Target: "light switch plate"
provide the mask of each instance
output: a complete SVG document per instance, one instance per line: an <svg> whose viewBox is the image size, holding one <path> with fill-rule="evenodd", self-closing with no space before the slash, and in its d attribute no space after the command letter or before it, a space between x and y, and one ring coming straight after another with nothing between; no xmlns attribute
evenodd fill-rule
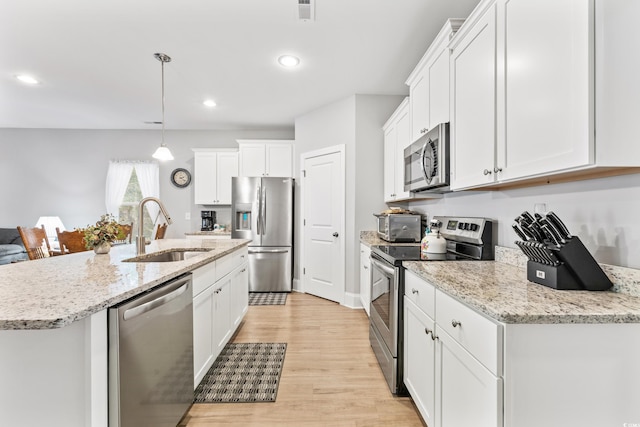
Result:
<svg viewBox="0 0 640 427"><path fill-rule="evenodd" d="M185 220L190 220L191 218L190 212L185 212Z"/></svg>

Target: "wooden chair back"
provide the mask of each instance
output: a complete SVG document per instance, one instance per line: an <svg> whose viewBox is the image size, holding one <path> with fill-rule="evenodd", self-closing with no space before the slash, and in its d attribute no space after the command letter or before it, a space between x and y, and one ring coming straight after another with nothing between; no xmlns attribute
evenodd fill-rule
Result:
<svg viewBox="0 0 640 427"><path fill-rule="evenodd" d="M131 243L132 241L132 237L133 223L129 223L131 224L119 224L120 229L120 233L118 234L118 238L113 242L118 243Z"/></svg>
<svg viewBox="0 0 640 427"><path fill-rule="evenodd" d="M156 230L154 240L163 239L165 239L164 238L168 224L166 223L162 223L164 224L159 224Z"/></svg>
<svg viewBox="0 0 640 427"><path fill-rule="evenodd" d="M60 231L58 227L56 227L56 231L60 247L61 254L72 253L87 251L86 245L84 239L84 232L78 230L70 231Z"/></svg>
<svg viewBox="0 0 640 427"><path fill-rule="evenodd" d="M44 225L40 228L36 227L32 228L18 226L17 229L19 233L30 260L38 259L48 257L52 255L50 246Z"/></svg>

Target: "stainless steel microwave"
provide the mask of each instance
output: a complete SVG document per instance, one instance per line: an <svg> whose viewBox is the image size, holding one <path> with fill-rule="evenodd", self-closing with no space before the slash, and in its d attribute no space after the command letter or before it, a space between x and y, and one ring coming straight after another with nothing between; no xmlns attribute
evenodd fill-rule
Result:
<svg viewBox="0 0 640 427"><path fill-rule="evenodd" d="M430 191L444 192L449 191L450 175L449 152L449 123L443 123L434 127L404 150L404 190L413 192Z"/></svg>

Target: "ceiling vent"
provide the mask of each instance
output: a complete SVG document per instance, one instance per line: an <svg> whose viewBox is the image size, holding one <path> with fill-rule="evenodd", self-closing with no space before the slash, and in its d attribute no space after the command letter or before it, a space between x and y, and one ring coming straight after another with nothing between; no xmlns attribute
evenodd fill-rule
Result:
<svg viewBox="0 0 640 427"><path fill-rule="evenodd" d="M314 21L315 19L314 6L315 0L297 0L298 5L297 6L297 11L298 19L302 21Z"/></svg>

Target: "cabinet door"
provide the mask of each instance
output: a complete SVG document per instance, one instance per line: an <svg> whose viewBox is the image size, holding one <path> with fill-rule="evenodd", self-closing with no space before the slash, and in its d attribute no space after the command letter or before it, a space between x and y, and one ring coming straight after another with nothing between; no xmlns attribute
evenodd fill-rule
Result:
<svg viewBox="0 0 640 427"><path fill-rule="evenodd" d="M213 285L208 288L193 299L193 341L194 363L194 388L198 385L208 370L215 360L214 351L213 331L214 319L214 310Z"/></svg>
<svg viewBox="0 0 640 427"><path fill-rule="evenodd" d="M411 118L410 139L409 143L414 141L421 137L429 128L429 85L428 66L425 66L419 73L413 82L410 87L410 116Z"/></svg>
<svg viewBox="0 0 640 427"><path fill-rule="evenodd" d="M232 177L238 176L238 153L234 152L221 152L217 154L217 172L216 176L217 188L217 200L216 204L229 205L231 204L231 194L232 190L231 185Z"/></svg>
<svg viewBox="0 0 640 427"><path fill-rule="evenodd" d="M230 301L231 303L230 290L231 276L229 275L224 278L215 286L214 297L215 303L214 318L213 333L215 354L214 352L214 357L218 356L231 337L231 317Z"/></svg>
<svg viewBox="0 0 640 427"><path fill-rule="evenodd" d="M495 128L496 64L496 54L495 5L492 5L454 47L451 56L451 123L450 127L451 137L451 189L471 187L493 182L494 178L496 133Z"/></svg>
<svg viewBox="0 0 640 427"><path fill-rule="evenodd" d="M431 129L441 123L449 122L449 109L450 105L449 100L450 93L449 76L449 49L443 48L433 62L428 64L429 74L429 113L428 128Z"/></svg>
<svg viewBox="0 0 640 427"><path fill-rule="evenodd" d="M285 144L269 143L265 145L266 154L265 165L265 172L266 176L277 177L289 177L293 176L292 157L293 148L291 144Z"/></svg>
<svg viewBox="0 0 640 427"><path fill-rule="evenodd" d="M395 200L395 196L396 164L395 160L396 144L396 137L397 131L394 124L385 131L384 140L384 178L383 185L385 202L391 202Z"/></svg>
<svg viewBox="0 0 640 427"><path fill-rule="evenodd" d="M213 152L197 152L194 156L194 200L195 204L214 204L217 197L217 192L216 188L217 182L217 153Z"/></svg>
<svg viewBox="0 0 640 427"><path fill-rule="evenodd" d="M258 144L241 144L239 147L239 170L240 176L248 176L252 177L259 176L263 176L265 172L265 163L266 157L264 143Z"/></svg>
<svg viewBox="0 0 640 427"><path fill-rule="evenodd" d="M233 275L231 284L232 296L231 306L233 311L231 317L233 321L232 326L232 334L237 329L248 310L248 301L249 297L247 265L245 263L236 269Z"/></svg>
<svg viewBox="0 0 640 427"><path fill-rule="evenodd" d="M405 109L398 117L396 125L396 137L395 160L395 188L394 192L396 200L403 199L408 199L412 197L411 193L404 190L404 175L405 171L404 156L404 149L411 143L410 138L410 117L408 109Z"/></svg>
<svg viewBox="0 0 640 427"><path fill-rule="evenodd" d="M364 309L368 316L370 315L371 286L370 267L370 248L363 244L361 244L360 268L360 298Z"/></svg>
<svg viewBox="0 0 640 427"><path fill-rule="evenodd" d="M593 161L593 131L590 125L590 117L593 110L592 90L593 50L590 16L593 5L586 1L560 0L513 1L500 0L498 14L505 14L498 31L504 31L505 49L504 96L498 96L499 113L505 114L504 139L504 144L498 146L498 157L497 166L504 171L498 176L499 180L523 177L587 165ZM505 105L500 105L503 98Z"/></svg>
<svg viewBox="0 0 640 427"><path fill-rule="evenodd" d="M430 426L434 425L436 417L435 410L435 342L432 337L435 327L434 320L422 311L408 298L404 296L404 326L405 330L404 345L404 382L425 423Z"/></svg>
<svg viewBox="0 0 640 427"><path fill-rule="evenodd" d="M503 423L502 396L502 379L495 376L488 370L443 330L436 326L436 334L438 338L436 344L436 423L436 427L464 427L469 426L502 427Z"/></svg>

